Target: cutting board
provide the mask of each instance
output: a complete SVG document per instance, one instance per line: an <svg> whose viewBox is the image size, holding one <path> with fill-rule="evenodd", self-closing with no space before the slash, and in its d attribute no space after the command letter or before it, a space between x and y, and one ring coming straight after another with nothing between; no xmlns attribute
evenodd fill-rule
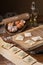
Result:
<svg viewBox="0 0 43 65"><path fill-rule="evenodd" d="M43 25L41 25L39 26L34 28L23 32L15 35L13 36L12 37L12 41L16 44L18 45L25 50L29 50L29 51L34 49L42 45L43 45ZM33 37L35 37L36 36L41 36L42 38L42 40L36 42L32 45L28 46L30 45L28 44L23 43L28 39L29 40ZM24 35L25 32L31 32L32 36L32 37L28 38L24 38L24 40L23 41L15 40L15 38L19 35Z"/></svg>

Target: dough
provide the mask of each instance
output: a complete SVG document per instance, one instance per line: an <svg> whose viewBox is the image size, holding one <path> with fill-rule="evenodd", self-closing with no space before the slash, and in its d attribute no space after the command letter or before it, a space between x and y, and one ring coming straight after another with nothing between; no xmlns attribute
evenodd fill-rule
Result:
<svg viewBox="0 0 43 65"><path fill-rule="evenodd" d="M33 45L35 42L31 40L26 40L25 43L31 45Z"/></svg>
<svg viewBox="0 0 43 65"><path fill-rule="evenodd" d="M3 46L4 48L9 49L13 46L13 44L7 43L6 42Z"/></svg>
<svg viewBox="0 0 43 65"><path fill-rule="evenodd" d="M8 50L14 53L16 53L22 49L19 49L19 48L15 46L10 49Z"/></svg>
<svg viewBox="0 0 43 65"><path fill-rule="evenodd" d="M33 42L34 41L38 41L42 40L42 37L38 36L34 37L32 37Z"/></svg>
<svg viewBox="0 0 43 65"><path fill-rule="evenodd" d="M32 57L30 55L25 58L23 60L29 64L30 65L31 65L37 61L37 60Z"/></svg>
<svg viewBox="0 0 43 65"><path fill-rule="evenodd" d="M21 58L23 58L28 55L28 54L21 50L21 51L16 54L18 56Z"/></svg>
<svg viewBox="0 0 43 65"><path fill-rule="evenodd" d="M24 36L20 35L16 35L18 36L14 39L17 40L21 40L21 42L24 38Z"/></svg>
<svg viewBox="0 0 43 65"><path fill-rule="evenodd" d="M33 35L29 32L25 32L24 35L26 37L31 37Z"/></svg>
<svg viewBox="0 0 43 65"><path fill-rule="evenodd" d="M32 65L43 65L42 63L38 62L35 63L35 64Z"/></svg>

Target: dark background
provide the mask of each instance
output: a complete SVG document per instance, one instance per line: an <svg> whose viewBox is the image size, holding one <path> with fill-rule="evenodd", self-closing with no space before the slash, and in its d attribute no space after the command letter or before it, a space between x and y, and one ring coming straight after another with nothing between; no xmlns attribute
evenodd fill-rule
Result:
<svg viewBox="0 0 43 65"><path fill-rule="evenodd" d="M40 16L41 15L43 15L43 0L1 0L0 3L0 14L3 15L8 12L14 12L19 13L30 12L31 2L34 1L36 2L36 8L38 8Z"/></svg>

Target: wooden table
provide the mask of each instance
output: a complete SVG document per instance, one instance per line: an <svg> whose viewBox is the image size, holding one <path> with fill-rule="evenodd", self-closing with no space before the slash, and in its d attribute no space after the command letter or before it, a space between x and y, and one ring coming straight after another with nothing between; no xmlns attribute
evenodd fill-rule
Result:
<svg viewBox="0 0 43 65"><path fill-rule="evenodd" d="M14 64L7 60L3 57L0 55L0 65L9 65L7 64L11 65L9 64L13 65L14 65ZM43 64L43 54L38 54L36 55L30 55L32 56L40 62L42 62ZM40 47L34 50L43 49L43 46ZM7 32L6 35L4 33L3 35L8 36ZM27 52L28 54L30 53L28 52ZM1 35L0 34L0 36L1 36ZM10 40L10 42L11 42L11 41Z"/></svg>

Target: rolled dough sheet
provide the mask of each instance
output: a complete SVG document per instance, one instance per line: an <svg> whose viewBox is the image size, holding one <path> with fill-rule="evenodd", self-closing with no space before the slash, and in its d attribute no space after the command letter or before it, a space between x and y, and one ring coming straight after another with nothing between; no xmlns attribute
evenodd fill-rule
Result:
<svg viewBox="0 0 43 65"><path fill-rule="evenodd" d="M23 58L27 56L29 54L26 53L22 50L16 54L18 57Z"/></svg>
<svg viewBox="0 0 43 65"><path fill-rule="evenodd" d="M23 60L30 65L36 62L37 60L32 57L30 55L25 58Z"/></svg>
<svg viewBox="0 0 43 65"><path fill-rule="evenodd" d="M16 53L20 51L21 49L15 46L9 49L9 51L13 53Z"/></svg>
<svg viewBox="0 0 43 65"><path fill-rule="evenodd" d="M43 38L40 36L35 36L37 37L32 37L32 40L35 41L41 41Z"/></svg>
<svg viewBox="0 0 43 65"><path fill-rule="evenodd" d="M37 62L34 64L32 65L43 65L43 63Z"/></svg>

